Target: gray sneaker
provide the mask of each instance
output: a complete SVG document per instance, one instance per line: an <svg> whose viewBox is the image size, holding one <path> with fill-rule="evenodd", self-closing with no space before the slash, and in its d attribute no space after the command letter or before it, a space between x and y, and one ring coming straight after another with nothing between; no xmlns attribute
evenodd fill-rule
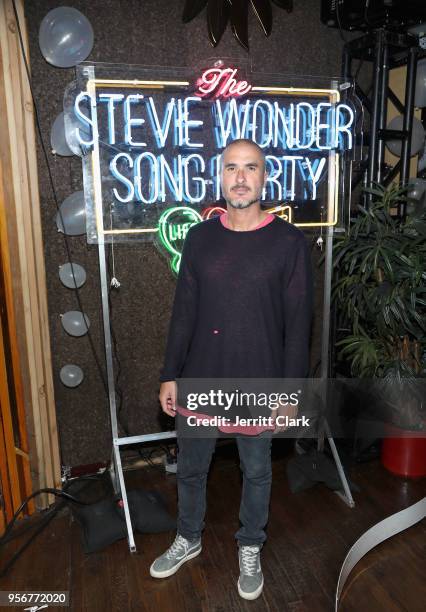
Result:
<svg viewBox="0 0 426 612"><path fill-rule="evenodd" d="M238 582L238 592L241 597L248 600L254 600L262 593L264 581L260 561L260 552L261 546L257 545L244 545L239 547L239 560L240 574Z"/></svg>
<svg viewBox="0 0 426 612"><path fill-rule="evenodd" d="M201 543L201 539L190 541L178 534L173 543L167 551L153 562L150 568L150 576L157 578L165 578L172 575L187 561L197 556L202 551Z"/></svg>

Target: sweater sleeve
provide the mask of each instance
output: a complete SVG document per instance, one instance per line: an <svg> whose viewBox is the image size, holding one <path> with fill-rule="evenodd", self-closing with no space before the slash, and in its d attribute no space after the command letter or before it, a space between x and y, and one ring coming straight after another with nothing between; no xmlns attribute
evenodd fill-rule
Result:
<svg viewBox="0 0 426 612"><path fill-rule="evenodd" d="M290 252L290 264L287 269L282 289L282 300L284 312L284 378L303 378L307 376L309 371L309 346L312 314L313 310L313 285L310 255L305 238L301 237L295 243L293 248Z"/></svg>
<svg viewBox="0 0 426 612"><path fill-rule="evenodd" d="M195 326L198 300L198 286L194 266L192 251L191 229L185 240L176 287L173 306L168 335L164 363L160 376L161 382L174 380L180 376L190 345Z"/></svg>

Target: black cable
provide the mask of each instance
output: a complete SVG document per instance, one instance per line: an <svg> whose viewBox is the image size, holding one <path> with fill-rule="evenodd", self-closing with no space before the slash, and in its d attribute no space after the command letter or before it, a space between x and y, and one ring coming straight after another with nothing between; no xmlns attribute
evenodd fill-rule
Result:
<svg viewBox="0 0 426 612"><path fill-rule="evenodd" d="M159 451L155 448L145 453L145 457L144 457L149 466L149 467L157 469L164 470L164 466L161 464L154 463L153 458L153 454Z"/></svg>
<svg viewBox="0 0 426 612"><path fill-rule="evenodd" d="M5 538L4 533L1 539L1 545L3 546L15 539L21 537L34 528L38 523L34 524L30 522L30 523L20 527L14 530L9 534ZM42 521L55 507L55 505L53 505L46 510L40 512L40 516Z"/></svg>
<svg viewBox="0 0 426 612"><path fill-rule="evenodd" d="M336 0L336 15L338 24L339 32L341 39L346 43L350 41L343 35L343 29L341 24L340 15L340 10L339 8L340 0Z"/></svg>
<svg viewBox="0 0 426 612"><path fill-rule="evenodd" d="M155 452L161 457L161 452L159 455L160 447L156 447L150 450L144 450L138 447L131 450L135 454L130 456L130 459L135 458L143 460L149 468L150 467L163 470L163 465L159 464L153 462L153 456Z"/></svg>
<svg viewBox="0 0 426 612"><path fill-rule="evenodd" d="M353 81L356 81L359 75L361 68L362 67L364 62L364 58L361 58L361 59L358 66L354 76L353 79Z"/></svg>
<svg viewBox="0 0 426 612"><path fill-rule="evenodd" d="M2 545L4 540L8 534L11 530L16 520L30 500L35 497L42 494L47 493L63 498L69 501L83 505L91 505L78 499L64 490L53 488L48 487L37 490L30 495L24 500L16 511L14 515L7 525L3 534L0 538L0 545Z"/></svg>
<svg viewBox="0 0 426 612"><path fill-rule="evenodd" d="M54 517L65 505L67 500L80 505L91 505L98 502L85 502L66 492L65 489L78 480L92 480L102 478L106 472L99 475L82 476L72 482L65 483L64 489L47 488L41 489L33 493L24 500L6 527L4 534L0 538L0 546L6 544L10 541L25 534L36 527L36 529L28 539L12 556L0 572L0 578L4 577L15 562L32 542L44 529ZM34 497L43 493L49 493L61 498L59 501L54 503L46 512L38 524L29 525L15 533L9 534L17 518L27 503Z"/></svg>
<svg viewBox="0 0 426 612"><path fill-rule="evenodd" d="M171 447L176 449L176 445L175 443L173 444L164 444L160 445L160 448L164 449L163 450L168 456L173 454L169 451Z"/></svg>
<svg viewBox="0 0 426 612"><path fill-rule="evenodd" d="M4 532L0 538L0 546L11 540L24 534L29 529L25 528L20 531L9 536L8 535L12 528L14 523L20 514L31 499L39 495L47 492L55 495L59 497L63 497L81 505L89 505L97 502L84 502L78 499L66 492L66 488L78 481L85 480L98 480L103 477L106 472L106 469L104 473L98 474L80 476L66 482L63 489L50 488L40 489L34 492L24 500L7 525ZM49 513L54 508L54 504L48 511Z"/></svg>
<svg viewBox="0 0 426 612"><path fill-rule="evenodd" d="M16 551L5 565L0 572L0 578L3 578L8 572L15 562L28 547L37 536L40 532L41 533L59 511L62 509L66 502L62 501L50 511L48 516L44 518L44 519L29 539Z"/></svg>
<svg viewBox="0 0 426 612"><path fill-rule="evenodd" d="M364 20L366 24L366 25L372 27L372 25L369 19L368 14L369 7L370 3L370 0L365 0L364 15Z"/></svg>
<svg viewBox="0 0 426 612"><path fill-rule="evenodd" d="M119 358L118 344L113 323L113 305L112 296L114 292L114 287L110 284L108 291L108 302L110 314L110 330L112 342L114 359L116 364L115 374L115 392L118 399L116 409L117 419L122 429L126 436L130 436L128 425L123 423L122 417L123 399L123 392L120 385L120 379L122 370L121 366L121 362ZM112 279L111 256L113 245L112 243L107 251L107 256L106 258L108 277Z"/></svg>
<svg viewBox="0 0 426 612"><path fill-rule="evenodd" d="M65 226L59 204L47 153L46 147L43 138L38 109L32 85L30 73L25 51L19 20L15 3L15 0L12 0L13 7L18 33L20 43L20 47L24 63L35 113L35 122L46 165L51 188L55 205L59 214L64 231L63 236L68 259L70 264L75 287L74 290L80 312L83 314L84 312L80 294L74 274L72 263L71 252L67 236L65 232ZM104 373L94 346L93 339L84 317L83 317L87 330L87 335L93 356L107 397L109 396L108 387Z"/></svg>
<svg viewBox="0 0 426 612"><path fill-rule="evenodd" d="M176 458L176 454L171 453L171 448L176 447L175 444L166 445L168 444L158 444L153 448L149 450L142 450L141 448L137 448L133 449L134 457L137 457L145 461L149 467L162 470L164 469L163 465L159 464L153 462L153 458L162 454L166 455L167 458L172 460Z"/></svg>

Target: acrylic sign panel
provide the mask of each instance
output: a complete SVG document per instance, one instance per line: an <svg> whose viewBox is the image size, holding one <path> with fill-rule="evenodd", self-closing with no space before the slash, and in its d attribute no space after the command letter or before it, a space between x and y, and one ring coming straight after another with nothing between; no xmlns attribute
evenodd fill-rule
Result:
<svg viewBox="0 0 426 612"><path fill-rule="evenodd" d="M339 197L347 160L354 147L355 111L347 95L343 101L339 87L316 87L310 83L296 87L276 82L265 85L265 77L248 76L232 66L221 65L193 74L175 73L175 79L151 72L150 78L130 78L135 69L120 67L119 78L116 70L95 66L81 67L78 81L67 91L65 103L67 140L82 153L87 218L88 242L97 242L100 236L105 240L137 239L152 240L158 235L160 220L168 209L181 206L194 209L200 218L205 218L205 210L224 205L220 189L221 154L227 144L238 137L254 140L265 153L268 178L262 196L264 206L302 228L339 224Z"/></svg>

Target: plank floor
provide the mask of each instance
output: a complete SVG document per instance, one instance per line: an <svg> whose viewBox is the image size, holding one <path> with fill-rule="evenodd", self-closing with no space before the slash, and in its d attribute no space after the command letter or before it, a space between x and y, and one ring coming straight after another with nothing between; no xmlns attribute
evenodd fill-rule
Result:
<svg viewBox="0 0 426 612"><path fill-rule="evenodd" d="M276 441L274 448L274 476L267 544L262 551L262 564L265 580L264 592L256 602L246 602L239 597L236 588L238 565L233 535L238 526L238 510L240 495L240 475L236 448L232 443L217 450L209 478L207 515L202 554L181 568L176 575L164 580L154 580L149 575L149 565L155 557L166 549L173 537L172 533L149 535L136 534L137 554L129 554L126 539L116 543L101 552L87 555L82 551L79 527L66 508L59 513L21 556L7 575L0 580L0 590L69 590L72 611L217 612L275 611L280 612L331 612L334 608L335 589L341 565L348 550L358 537L378 521L416 502L425 495L425 481L406 481L388 473L377 460L354 465L351 470L351 478L361 489L353 495L357 506L351 510L334 492L319 484L303 493L290 494L284 467L292 451L281 441ZM340 612L423 612L426 608L426 525L424 521L381 544L362 559L350 574L341 599ZM145 468L125 473L129 488L156 489L164 495L172 512L176 509L175 477L155 468ZM26 536L7 544L1 555L1 567ZM96 496L98 484L94 483L89 493ZM37 516L28 520L37 522Z"/></svg>

